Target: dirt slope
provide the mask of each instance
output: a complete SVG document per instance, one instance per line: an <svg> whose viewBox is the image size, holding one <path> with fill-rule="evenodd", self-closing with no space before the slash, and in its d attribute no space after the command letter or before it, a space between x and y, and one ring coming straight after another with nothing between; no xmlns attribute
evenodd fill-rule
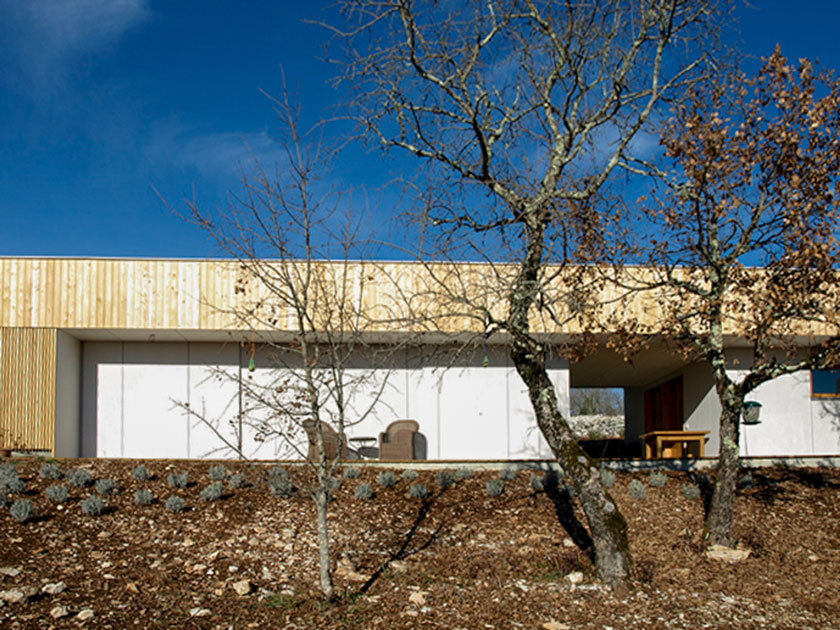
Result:
<svg viewBox="0 0 840 630"><path fill-rule="evenodd" d="M70 500L57 506L43 494L55 482L39 478L40 460L14 460L38 516L33 522L17 523L6 506L0 512L0 598L0 628L105 628L548 628L840 628L840 475L833 471L764 470L753 474L754 486L739 492L736 533L751 555L735 565L704 557L701 544L703 501L682 495L689 476L670 472L664 488L650 486L648 475L619 474L613 493L629 522L637 579L629 593L616 596L595 583L590 563L568 532L583 542L564 492L533 492L528 471L520 471L498 498L488 497L484 484L498 473L478 473L442 491L431 471L387 489L377 484L378 470L363 470L357 479L344 479L331 510L333 544L341 602L325 606L318 597L312 502L304 496L278 499L268 491L266 465L227 465L243 473L250 483L214 502L203 501L198 494L209 482L209 463L146 461L156 478L140 483L129 472L139 462L98 460L59 462L62 471L88 467L95 479L112 478L122 487L118 495L106 498L107 511L97 518L84 515L79 503L95 489L70 487ZM174 470L188 470L192 485L180 491L167 486L167 475ZM174 493L184 497L190 510L178 514L168 511L162 502ZM408 485L423 482L433 494L427 501L407 497ZM144 486L158 498L151 506L135 505L133 495ZM367 481L377 491L373 500L354 499L354 488ZM634 500L627 489L633 478L644 482L646 499ZM297 487L306 488L307 478L302 469L290 468Z"/></svg>

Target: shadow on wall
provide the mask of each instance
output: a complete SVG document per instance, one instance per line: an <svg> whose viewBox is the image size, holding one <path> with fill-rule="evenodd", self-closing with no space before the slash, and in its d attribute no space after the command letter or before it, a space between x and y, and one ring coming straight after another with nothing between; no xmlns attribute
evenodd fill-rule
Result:
<svg viewBox="0 0 840 630"><path fill-rule="evenodd" d="M832 431L840 437L840 399L822 399L819 403L819 408L823 417L829 418Z"/></svg>
<svg viewBox="0 0 840 630"><path fill-rule="evenodd" d="M552 458L552 454L543 437L539 429L535 424L526 429L524 433L519 436L519 442L511 442L511 449L510 456L517 459L541 459Z"/></svg>

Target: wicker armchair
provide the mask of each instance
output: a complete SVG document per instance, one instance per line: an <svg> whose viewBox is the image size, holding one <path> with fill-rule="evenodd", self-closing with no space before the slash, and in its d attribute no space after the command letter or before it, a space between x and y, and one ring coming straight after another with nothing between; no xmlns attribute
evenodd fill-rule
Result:
<svg viewBox="0 0 840 630"><path fill-rule="evenodd" d="M332 426L321 420L321 432L323 436L324 445L327 459L330 460L337 459L339 445L341 441L339 435ZM303 422L303 427L307 435L309 447L308 448L307 459L310 461L318 461L317 434L315 430L315 422L311 420L307 420ZM348 448L345 440L341 454L341 459L348 459Z"/></svg>
<svg viewBox="0 0 840 630"><path fill-rule="evenodd" d="M385 431L379 434L379 456L381 460L413 460L422 458L424 454L418 450L419 424L413 420L398 420L390 424Z"/></svg>

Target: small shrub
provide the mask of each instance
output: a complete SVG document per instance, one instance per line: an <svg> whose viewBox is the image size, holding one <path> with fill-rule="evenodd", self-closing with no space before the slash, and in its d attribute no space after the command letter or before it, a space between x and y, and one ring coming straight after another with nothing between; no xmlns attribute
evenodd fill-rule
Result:
<svg viewBox="0 0 840 630"><path fill-rule="evenodd" d="M459 467L456 471L456 475L457 479L461 480L470 479L474 477L474 472L471 468L465 467Z"/></svg>
<svg viewBox="0 0 840 630"><path fill-rule="evenodd" d="M189 481L189 477L187 472L178 473L174 472L167 475L167 482L171 487L178 488L187 488Z"/></svg>
<svg viewBox="0 0 840 630"><path fill-rule="evenodd" d="M25 484L20 478L16 468L9 463L5 463L0 466L0 492L4 492L10 494L19 494L25 491Z"/></svg>
<svg viewBox="0 0 840 630"><path fill-rule="evenodd" d="M245 486L247 482L245 477L243 473L237 472L230 475L228 479L228 486L232 489L237 489L241 488Z"/></svg>
<svg viewBox="0 0 840 630"><path fill-rule="evenodd" d="M57 464L53 462L43 462L40 468L39 474L42 479L58 480L62 478L63 474Z"/></svg>
<svg viewBox="0 0 840 630"><path fill-rule="evenodd" d="M648 482L653 487L662 488L667 482L668 478L666 474L660 471L655 471L650 474Z"/></svg>
<svg viewBox="0 0 840 630"><path fill-rule="evenodd" d="M139 481L147 481L151 480L153 476L151 471L142 463L132 469L131 474L133 478Z"/></svg>
<svg viewBox="0 0 840 630"><path fill-rule="evenodd" d="M4 491L9 494L23 494L26 490L25 482L19 478L10 478L0 482L0 491Z"/></svg>
<svg viewBox="0 0 840 630"><path fill-rule="evenodd" d="M530 486L534 492L543 492L545 488L544 475L540 473L532 473L530 479Z"/></svg>
<svg viewBox="0 0 840 630"><path fill-rule="evenodd" d="M208 485L201 490L199 494L200 498L208 502L217 501L224 495L224 486L221 481L217 481Z"/></svg>
<svg viewBox="0 0 840 630"><path fill-rule="evenodd" d="M406 481L412 481L417 480L419 476L418 472L412 469L406 469L401 473L401 478Z"/></svg>
<svg viewBox="0 0 840 630"><path fill-rule="evenodd" d="M225 481L228 475L228 471L224 465L220 464L217 464L210 467L209 471L209 475L212 481Z"/></svg>
<svg viewBox="0 0 840 630"><path fill-rule="evenodd" d="M389 471L384 471L379 474L377 480L380 485L384 487L390 487L394 486L397 482L396 474L392 471L388 470Z"/></svg>
<svg viewBox="0 0 840 630"><path fill-rule="evenodd" d="M0 507L6 507L10 501L5 491L1 486L0 488Z"/></svg>
<svg viewBox="0 0 840 630"><path fill-rule="evenodd" d="M360 469L357 467L348 467L344 469L343 474L344 478L350 479L354 479L359 477L360 473Z"/></svg>
<svg viewBox="0 0 840 630"><path fill-rule="evenodd" d="M330 493L335 492L340 488L341 484L341 479L331 476L326 478L325 483L326 488Z"/></svg>
<svg viewBox="0 0 840 630"><path fill-rule="evenodd" d="M505 467L500 471L499 475L499 479L506 481L513 481L516 477L516 469L509 467Z"/></svg>
<svg viewBox="0 0 840 630"><path fill-rule="evenodd" d="M485 486L487 494L492 497L497 497L501 495L504 491L504 481L501 479L492 479L487 482Z"/></svg>
<svg viewBox="0 0 840 630"><path fill-rule="evenodd" d="M0 484L2 484L12 480L18 479L19 477L17 470L11 463L6 462L1 464L0 465Z"/></svg>
<svg viewBox="0 0 840 630"><path fill-rule="evenodd" d="M134 494L134 502L139 505L150 505L154 500L154 496L151 490L144 488L142 488L137 490Z"/></svg>
<svg viewBox="0 0 840 630"><path fill-rule="evenodd" d="M269 474L269 488L274 497L283 498L291 497L294 493L294 485L291 478L285 470L279 467L278 468L283 471L283 473Z"/></svg>
<svg viewBox="0 0 840 630"><path fill-rule="evenodd" d="M119 493L119 485L114 479L101 479L96 481L95 486L96 492L105 496L115 495Z"/></svg>
<svg viewBox="0 0 840 630"><path fill-rule="evenodd" d="M362 500L371 500L374 496L374 491L370 483L362 483L355 488L354 494L355 498Z"/></svg>
<svg viewBox="0 0 840 630"><path fill-rule="evenodd" d="M637 479L633 479L629 485L629 493L635 500L640 501L644 501L646 497L646 489L643 483Z"/></svg>
<svg viewBox="0 0 840 630"><path fill-rule="evenodd" d="M69 493L68 488L64 485L57 484L49 487L45 490L45 496L52 501L56 503L65 503L69 497Z"/></svg>
<svg viewBox="0 0 840 630"><path fill-rule="evenodd" d="M289 473L288 470L281 466L274 466L268 470L268 475L269 483L273 478L284 477L289 477Z"/></svg>
<svg viewBox="0 0 840 630"><path fill-rule="evenodd" d="M168 498L165 502L165 508L171 512L176 513L184 512L187 506L185 500L179 496L173 495Z"/></svg>
<svg viewBox="0 0 840 630"><path fill-rule="evenodd" d="M81 501L81 509L83 513L89 516L100 516L104 510L104 501L97 495L92 495Z"/></svg>
<svg viewBox="0 0 840 630"><path fill-rule="evenodd" d="M681 489L682 494L685 498L690 500L694 500L699 498L701 493L699 487L693 484L684 484Z"/></svg>
<svg viewBox="0 0 840 630"><path fill-rule="evenodd" d="M17 499L12 504L10 510L11 516L21 523L24 523L31 519L34 515L34 510L32 502L28 499Z"/></svg>
<svg viewBox="0 0 840 630"><path fill-rule="evenodd" d="M603 485L608 489L612 488L615 484L616 480L616 473L609 469L601 469L601 480Z"/></svg>
<svg viewBox="0 0 840 630"><path fill-rule="evenodd" d="M86 487L93 483L93 478L91 474L87 469L81 468L71 471L67 476L67 480L69 484L75 487Z"/></svg>
<svg viewBox="0 0 840 630"><path fill-rule="evenodd" d="M755 484L752 474L750 472L746 472L738 477L737 482L737 489L742 490L753 488Z"/></svg>
<svg viewBox="0 0 840 630"><path fill-rule="evenodd" d="M436 474L436 484L442 488L446 488L452 486L456 481L456 476L453 472L449 471L441 471Z"/></svg>
<svg viewBox="0 0 840 630"><path fill-rule="evenodd" d="M426 486L421 483L416 484L412 484L409 488L408 492L410 497L420 499L424 499L429 497L429 492Z"/></svg>

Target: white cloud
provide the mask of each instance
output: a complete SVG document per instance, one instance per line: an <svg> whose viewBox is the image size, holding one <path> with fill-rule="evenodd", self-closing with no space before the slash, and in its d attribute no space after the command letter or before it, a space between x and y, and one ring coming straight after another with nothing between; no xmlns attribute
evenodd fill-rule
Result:
<svg viewBox="0 0 840 630"><path fill-rule="evenodd" d="M197 171L203 177L224 181L231 181L237 178L242 169L249 173L257 161L268 173L273 173L276 166L284 161L285 155L281 147L264 131L243 133L227 132L202 132L174 123L157 123L152 130L149 142L145 149L146 158L154 170L174 167Z"/></svg>
<svg viewBox="0 0 840 630"><path fill-rule="evenodd" d="M7 87L36 96L52 95L66 86L69 76L76 71L84 56L99 51L115 44L125 32L145 20L150 14L145 0L0 0L0 63L0 79Z"/></svg>

